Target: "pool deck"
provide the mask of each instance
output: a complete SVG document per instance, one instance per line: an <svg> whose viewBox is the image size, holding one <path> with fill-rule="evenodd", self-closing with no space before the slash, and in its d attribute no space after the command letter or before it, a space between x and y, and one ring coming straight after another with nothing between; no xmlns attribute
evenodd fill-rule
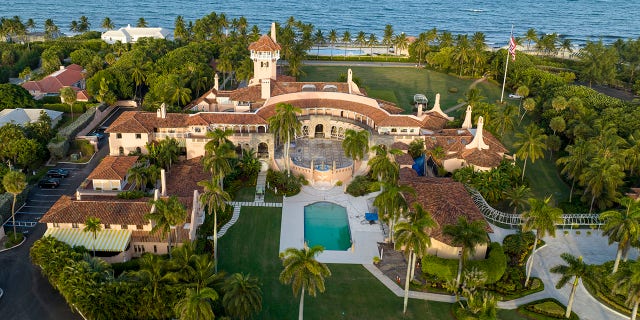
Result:
<svg viewBox="0 0 640 320"><path fill-rule="evenodd" d="M283 199L280 241L280 253L291 247L304 248L304 206L320 201L328 201L345 207L347 211L353 244L353 250L341 251L326 250L318 256L317 261L326 263L371 264L373 257L378 256L377 243L384 241L383 233L379 222L372 225L364 220L364 215L368 210L368 198L375 197L375 193L360 197L353 197L345 193L342 187L336 187L326 190L319 190L312 187L305 186L298 195Z"/></svg>

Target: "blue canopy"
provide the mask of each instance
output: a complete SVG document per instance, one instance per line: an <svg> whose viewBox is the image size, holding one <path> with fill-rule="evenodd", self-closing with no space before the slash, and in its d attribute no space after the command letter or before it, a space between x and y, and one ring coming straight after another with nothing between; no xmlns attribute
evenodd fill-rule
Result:
<svg viewBox="0 0 640 320"><path fill-rule="evenodd" d="M374 221L378 220L378 214L376 213L365 213L365 219L368 221Z"/></svg>
<svg viewBox="0 0 640 320"><path fill-rule="evenodd" d="M426 156L422 155L420 157L414 160L414 164L412 166L413 169L417 172L419 176L424 176L425 174L424 169L424 165L425 157Z"/></svg>

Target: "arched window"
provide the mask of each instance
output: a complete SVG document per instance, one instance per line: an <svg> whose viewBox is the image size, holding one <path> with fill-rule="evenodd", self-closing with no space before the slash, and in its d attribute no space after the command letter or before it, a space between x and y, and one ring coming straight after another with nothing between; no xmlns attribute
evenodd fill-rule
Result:
<svg viewBox="0 0 640 320"><path fill-rule="evenodd" d="M124 149L121 145L121 147L119 147L119 154L120 156L124 156Z"/></svg>
<svg viewBox="0 0 640 320"><path fill-rule="evenodd" d="M315 128L315 137L318 138L324 138L324 129L322 124L317 124Z"/></svg>
<svg viewBox="0 0 640 320"><path fill-rule="evenodd" d="M269 152L267 143L263 142L261 142L258 146L258 157L261 158L268 158L269 156Z"/></svg>
<svg viewBox="0 0 640 320"><path fill-rule="evenodd" d="M141 154L141 148L140 147L136 147L136 153Z"/></svg>

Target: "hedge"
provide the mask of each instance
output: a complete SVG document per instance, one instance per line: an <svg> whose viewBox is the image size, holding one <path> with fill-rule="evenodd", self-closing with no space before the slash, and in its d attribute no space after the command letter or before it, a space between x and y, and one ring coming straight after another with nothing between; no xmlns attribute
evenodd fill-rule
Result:
<svg viewBox="0 0 640 320"><path fill-rule="evenodd" d="M487 277L486 284L494 283L500 279L506 270L506 257L499 243L495 242L489 246L487 258L483 260L472 260L467 262L465 269L476 268L486 273ZM457 275L458 259L446 259L431 255L428 255L422 258L422 268L423 272L433 276L442 281L455 278Z"/></svg>
<svg viewBox="0 0 640 320"><path fill-rule="evenodd" d="M46 109L58 111L66 113L70 113L71 109L69 105L65 103L57 103L53 104L43 104L41 108ZM72 104L74 114L80 114L85 112L87 108L87 103L85 102L76 102Z"/></svg>
<svg viewBox="0 0 640 320"><path fill-rule="evenodd" d="M532 316L538 319L566 319L564 315L566 311L565 306L557 300L550 298L539 300L520 306L517 310L521 313L528 316ZM579 317L572 310L569 320L579 320ZM537 316L542 314L542 317Z"/></svg>
<svg viewBox="0 0 640 320"><path fill-rule="evenodd" d="M60 159L66 156L69 150L70 143L75 137L77 133L91 123L95 116L96 108L91 108L81 115L72 123L58 131L58 135L46 146L54 159Z"/></svg>

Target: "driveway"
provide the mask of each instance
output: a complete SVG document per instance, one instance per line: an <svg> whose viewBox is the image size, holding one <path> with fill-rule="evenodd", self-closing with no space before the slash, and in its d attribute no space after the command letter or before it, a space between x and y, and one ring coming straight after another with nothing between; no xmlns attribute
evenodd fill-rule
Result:
<svg viewBox="0 0 640 320"><path fill-rule="evenodd" d="M593 230L591 235L587 235L587 230L580 230L581 235L576 235L576 230L571 230L567 236L562 230L556 230L556 238L545 237L546 246L542 247L535 256L532 275L541 278L545 285L545 294L554 298L567 305L569 298L572 281L560 289L555 289L555 285L560 278L559 274L552 273L548 270L557 265L566 263L559 257L564 251L577 257L582 255L585 262L589 264L598 264L615 259L617 244L608 245L608 239L602 236L600 230ZM582 319L591 319L595 320L608 319L627 319L629 318L609 309L600 303L588 293L580 280L577 290L576 296L572 310ZM638 251L634 249L629 253L629 259L637 259Z"/></svg>
<svg viewBox="0 0 640 320"><path fill-rule="evenodd" d="M8 251L0 252L0 286L4 291L4 295L0 302L0 319L5 320L35 320L82 319L77 313L73 313L62 296L55 290L30 261L29 250L33 243L43 235L47 226L38 223L31 227L25 226L18 227L20 230L29 232L26 242L19 247ZM18 212L15 219L24 223L37 221L44 215L60 196L64 194L72 196L80 184L108 152L108 146L104 144L88 164L59 164L56 168L70 169L70 176L63 179L60 187L56 189L44 189L34 188L30 191L26 203ZM5 230L13 229L7 226Z"/></svg>

